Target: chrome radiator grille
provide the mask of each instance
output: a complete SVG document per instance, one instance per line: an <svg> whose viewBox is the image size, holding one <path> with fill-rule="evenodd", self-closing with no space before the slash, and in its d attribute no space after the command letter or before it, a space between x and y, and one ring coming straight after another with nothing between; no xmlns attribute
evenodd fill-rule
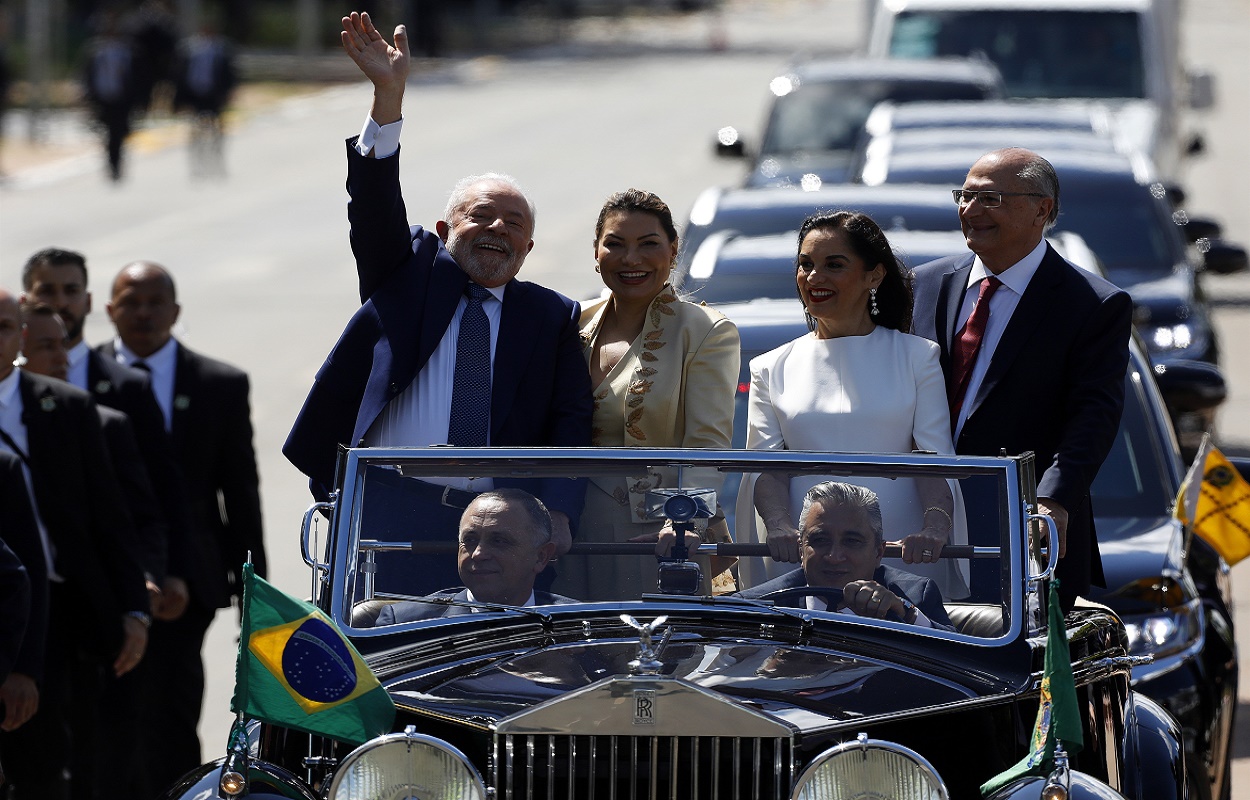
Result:
<svg viewBox="0 0 1250 800"><path fill-rule="evenodd" d="M784 800L790 796L795 766L790 738L769 738L642 736L575 736L528 734L524 735L496 735L489 768L497 800L739 800Z"/></svg>

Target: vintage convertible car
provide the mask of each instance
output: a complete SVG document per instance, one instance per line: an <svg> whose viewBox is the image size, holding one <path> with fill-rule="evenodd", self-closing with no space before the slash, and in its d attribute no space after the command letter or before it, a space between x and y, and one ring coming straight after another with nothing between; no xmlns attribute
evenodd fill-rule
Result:
<svg viewBox="0 0 1250 800"><path fill-rule="evenodd" d="M1028 755L1042 694L1058 695L1043 667L1048 646L1048 591L1055 562L1034 509L1033 456L1001 457L622 449L552 450L428 448L346 450L334 501L310 507L304 518L304 555L314 573L314 602L353 643L398 709L391 731L358 745L268 722L250 722L228 755L188 775L164 796L172 800L244 797L337 800L608 798L772 798L982 798L981 786ZM970 557L994 560L993 603L944 598L951 629L814 609L804 596L742 599L704 573L726 566L711 554L763 566L759 544L703 544L697 558L656 562L650 544L579 545L595 586L609 586L620 559L642 559L654 569L654 592L557 605L518 607L443 598L449 613L412 622L376 624L385 605L417 598L402 590L414 550L405 533L423 513L430 484L550 487L624 486L639 516L706 533L718 526L716 494L728 486L749 486L763 474L809 484L827 480L901 487L918 478L947 480L963 499L955 512L981 546L943 551L958 572ZM1018 778L985 796L995 800L1099 798L1162 800L1185 797L1186 768L1179 727L1161 706L1131 689L1129 675L1140 659L1129 653L1125 627L1107 607L1079 605L1064 617L1067 639L1083 748L1070 747L1040 774ZM454 559L454 530L444 546L427 547L429 559ZM810 587L799 592L839 605L838 588ZM588 539L598 520L584 513L578 536ZM315 532L323 515L331 520L325 542Z"/></svg>

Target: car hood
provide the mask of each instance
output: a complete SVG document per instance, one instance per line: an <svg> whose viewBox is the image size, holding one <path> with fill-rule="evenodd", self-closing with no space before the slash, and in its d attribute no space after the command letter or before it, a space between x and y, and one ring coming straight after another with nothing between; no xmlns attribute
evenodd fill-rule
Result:
<svg viewBox="0 0 1250 800"><path fill-rule="evenodd" d="M1095 598L1115 607L1114 597L1117 593L1140 580L1157 576L1181 574L1183 566L1183 530L1177 522L1169 517L1099 517L1095 520L1107 589L1094 591L1104 596Z"/></svg>
<svg viewBox="0 0 1250 800"><path fill-rule="evenodd" d="M1145 280L1146 275L1123 270L1117 272L1111 279L1130 293L1136 312L1135 321L1141 324L1147 323L1160 324L1185 320L1193 315L1195 306L1194 272L1183 268L1164 277Z"/></svg>
<svg viewBox="0 0 1250 800"><path fill-rule="evenodd" d="M640 655L636 639L556 645L432 673L412 674L383 682L398 705L444 718L460 718L487 727L526 713L538 705L620 691L629 683L641 681L684 694L690 702L726 702L776 723L806 730L944 705L976 697L974 689L887 662L834 651L737 640L706 640L670 643L661 653L662 675L631 676L629 663Z"/></svg>

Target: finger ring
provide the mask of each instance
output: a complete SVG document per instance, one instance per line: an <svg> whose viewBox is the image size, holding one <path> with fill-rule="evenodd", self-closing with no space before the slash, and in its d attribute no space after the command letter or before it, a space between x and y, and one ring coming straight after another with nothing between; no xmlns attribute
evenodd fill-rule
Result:
<svg viewBox="0 0 1250 800"><path fill-rule="evenodd" d="M922 556L926 558L932 557L933 554L931 549L926 549L922 551Z"/></svg>

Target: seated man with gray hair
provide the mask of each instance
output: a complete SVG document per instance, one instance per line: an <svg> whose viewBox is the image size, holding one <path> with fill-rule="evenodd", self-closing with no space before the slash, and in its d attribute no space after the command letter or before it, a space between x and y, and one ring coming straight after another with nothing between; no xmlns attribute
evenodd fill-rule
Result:
<svg viewBox="0 0 1250 800"><path fill-rule="evenodd" d="M376 624L381 625L473 613L473 603L518 606L569 604L577 601L558 595L534 590L534 581L552 559L556 546L552 539L553 523L547 507L533 495L515 488L504 488L479 494L466 508L459 523L457 569L465 588L446 589L428 596L431 602L415 601L389 604L379 612Z"/></svg>
<svg viewBox="0 0 1250 800"><path fill-rule="evenodd" d="M885 618L889 613L909 624L953 630L936 583L932 580L881 564L885 548L881 512L876 493L857 485L828 481L812 487L805 496L799 522L802 567L740 593L743 598L761 599L774 592L797 590L774 598L779 605L820 610L848 611L859 616ZM828 596L817 593L816 588L841 590L841 602L833 609L828 609ZM812 586L811 592L801 591Z"/></svg>

